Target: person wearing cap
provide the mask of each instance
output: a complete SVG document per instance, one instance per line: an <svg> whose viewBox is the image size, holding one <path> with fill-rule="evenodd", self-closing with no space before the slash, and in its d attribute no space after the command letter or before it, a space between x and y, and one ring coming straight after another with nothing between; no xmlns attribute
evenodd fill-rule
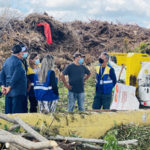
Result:
<svg viewBox="0 0 150 150"><path fill-rule="evenodd" d="M74 58L74 62L68 65L63 71L61 77L63 82L65 86L68 90L68 112L73 112L75 104L76 98L77 100L78 106L78 110L80 111L84 111L84 100L85 96L84 91L84 84L85 80L87 80L90 76L90 72L87 67L86 67L83 65L84 59L83 55L81 53L77 52L73 55ZM69 78L69 82L66 81L65 76L66 74Z"/></svg>
<svg viewBox="0 0 150 150"><path fill-rule="evenodd" d="M116 83L116 77L114 69L108 64L109 59L109 55L105 52L104 52L100 55L99 60L99 65L96 66L96 88L94 100L92 107L94 109L101 109L101 108L105 109L109 109L110 107L112 95L112 90Z"/></svg>
<svg viewBox="0 0 150 150"><path fill-rule="evenodd" d="M10 113L23 113L27 112L26 106L27 102L26 101L27 85L27 81L25 68L24 68L21 60L24 58L24 55L27 55L26 48L27 47L22 47L18 44L19 45L15 45L12 49L12 55L8 58L5 61L2 68L0 75L0 82L2 85L2 92L5 96L5 112L6 114Z"/></svg>

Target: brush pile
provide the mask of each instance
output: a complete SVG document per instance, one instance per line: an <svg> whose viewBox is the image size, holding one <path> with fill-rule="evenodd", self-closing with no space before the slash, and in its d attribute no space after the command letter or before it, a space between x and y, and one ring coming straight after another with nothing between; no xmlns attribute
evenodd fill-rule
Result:
<svg viewBox="0 0 150 150"><path fill-rule="evenodd" d="M150 30L148 29L142 28L136 25L129 25L115 24L93 20L86 22L77 21L65 23L56 20L52 17L48 16L48 13L40 14L34 13L21 20L22 19L16 18L11 18L9 19L3 16L0 16L0 68L5 59L11 54L11 48L14 44L19 43L24 43L30 48L30 52L35 51L41 54L44 53L52 53L56 58L56 63L60 70L63 69L63 66L69 63L73 60L72 54L77 51L83 52L86 56L86 64L89 64L95 60L99 56L100 52L105 51L110 52L114 51L119 52L126 52L133 49L138 46L140 42L144 42L149 44L150 38ZM49 24L51 29L53 44L48 44L45 37L44 32L44 27L36 27L41 22L45 22Z"/></svg>

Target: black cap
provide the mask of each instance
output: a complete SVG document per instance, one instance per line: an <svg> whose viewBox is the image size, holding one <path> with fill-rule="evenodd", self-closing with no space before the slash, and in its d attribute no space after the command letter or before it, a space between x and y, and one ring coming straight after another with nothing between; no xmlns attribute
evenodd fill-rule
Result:
<svg viewBox="0 0 150 150"><path fill-rule="evenodd" d="M15 54L16 54L22 51L22 49L20 45L19 44L14 46L13 46L12 50L14 55Z"/></svg>
<svg viewBox="0 0 150 150"><path fill-rule="evenodd" d="M75 58L79 56L84 57L86 56L84 55L79 52L75 52L73 56Z"/></svg>
<svg viewBox="0 0 150 150"><path fill-rule="evenodd" d="M12 50L13 54L18 54L16 53L27 51L27 49L25 45L23 44L18 44L14 46L13 46Z"/></svg>

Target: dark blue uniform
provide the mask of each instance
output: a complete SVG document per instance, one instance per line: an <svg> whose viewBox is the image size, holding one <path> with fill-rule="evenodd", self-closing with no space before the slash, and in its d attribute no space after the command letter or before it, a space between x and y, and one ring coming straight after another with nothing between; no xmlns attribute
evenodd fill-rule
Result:
<svg viewBox="0 0 150 150"><path fill-rule="evenodd" d="M27 84L26 72L20 59L17 57L13 55L12 55L5 61L0 74L0 80L1 84L7 87L10 86L11 88L10 92L6 95L5 100L5 112L6 114L11 113L23 113L27 112L26 104L26 100Z"/></svg>

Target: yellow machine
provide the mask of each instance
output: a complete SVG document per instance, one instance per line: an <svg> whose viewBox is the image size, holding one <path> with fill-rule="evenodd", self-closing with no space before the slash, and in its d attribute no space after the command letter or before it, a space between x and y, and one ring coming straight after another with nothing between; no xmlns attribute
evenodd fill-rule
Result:
<svg viewBox="0 0 150 150"><path fill-rule="evenodd" d="M124 80L126 85L130 85L135 86L138 88L138 92L137 90L138 95L137 95L141 105L148 106L150 106L150 55L146 54L138 53L109 53L110 57L110 62L113 61L118 65L116 66L122 66L122 69L120 69L120 75L124 66L125 71L125 75Z"/></svg>
<svg viewBox="0 0 150 150"><path fill-rule="evenodd" d="M148 54L136 53L109 53L110 56L115 56L116 58L116 64L120 66L122 65L126 66L126 77L125 81L126 85L131 85L135 86L137 85L137 81L135 81L135 85L133 82L134 78L137 79L137 77L141 69L141 66L142 62L150 62L150 56Z"/></svg>

